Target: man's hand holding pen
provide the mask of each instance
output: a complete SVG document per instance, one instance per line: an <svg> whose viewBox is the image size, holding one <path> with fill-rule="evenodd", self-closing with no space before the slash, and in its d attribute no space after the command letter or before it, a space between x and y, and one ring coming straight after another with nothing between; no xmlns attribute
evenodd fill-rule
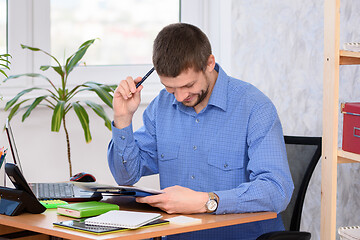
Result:
<svg viewBox="0 0 360 240"><path fill-rule="evenodd" d="M116 89L114 93L113 103L114 119L114 126L120 129L129 126L131 123L133 115L137 109L141 101L140 94L143 87L141 85L150 75L154 70L154 66L143 78L139 77L135 79L128 77L124 80L122 80Z"/></svg>
<svg viewBox="0 0 360 240"><path fill-rule="evenodd" d="M131 77L127 77L126 79L121 81L114 93L113 101L114 123L115 127L120 129L129 126L131 123L133 115L137 109L141 101L140 95L141 89L142 91L143 86L136 87L136 83L141 81L141 77L134 79Z"/></svg>

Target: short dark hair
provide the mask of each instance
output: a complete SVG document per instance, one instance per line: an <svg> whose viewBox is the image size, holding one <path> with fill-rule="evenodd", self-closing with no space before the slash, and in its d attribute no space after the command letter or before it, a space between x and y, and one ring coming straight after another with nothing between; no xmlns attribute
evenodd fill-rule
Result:
<svg viewBox="0 0 360 240"><path fill-rule="evenodd" d="M196 71L205 71L208 59L212 52L210 43L207 37L198 27L184 23L175 23L167 26L162 29L157 36L154 42L153 49L153 63L156 70L159 75L170 77L176 77L183 71L189 68L192 68Z"/></svg>

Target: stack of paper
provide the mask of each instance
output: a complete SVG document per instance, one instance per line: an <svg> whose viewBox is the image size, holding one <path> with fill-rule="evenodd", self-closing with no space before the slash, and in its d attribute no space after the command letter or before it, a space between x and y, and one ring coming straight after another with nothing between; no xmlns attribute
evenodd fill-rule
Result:
<svg viewBox="0 0 360 240"><path fill-rule="evenodd" d="M357 52L359 52L360 50L360 42L352 42L348 43L344 43L343 48L344 46L344 50L352 51Z"/></svg>
<svg viewBox="0 0 360 240"><path fill-rule="evenodd" d="M161 214L157 213L137 212L133 211L113 210L106 213L100 215L96 217L89 218L85 220L85 225L105 226L120 227L124 228L135 229L152 222L161 218Z"/></svg>
<svg viewBox="0 0 360 240"><path fill-rule="evenodd" d="M360 240L360 226L353 226L351 227L340 227L338 230L339 235L341 240Z"/></svg>

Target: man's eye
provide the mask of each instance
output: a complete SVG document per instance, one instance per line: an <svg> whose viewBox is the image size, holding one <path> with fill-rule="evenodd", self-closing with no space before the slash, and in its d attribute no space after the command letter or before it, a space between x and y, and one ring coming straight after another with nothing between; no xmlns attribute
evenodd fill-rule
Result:
<svg viewBox="0 0 360 240"><path fill-rule="evenodd" d="M166 87L165 90L166 88L167 92L172 93L174 92L173 88Z"/></svg>

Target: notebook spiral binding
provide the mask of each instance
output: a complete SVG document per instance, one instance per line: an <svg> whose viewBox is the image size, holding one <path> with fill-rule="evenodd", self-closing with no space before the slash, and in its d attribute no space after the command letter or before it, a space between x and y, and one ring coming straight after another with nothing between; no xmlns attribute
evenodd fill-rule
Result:
<svg viewBox="0 0 360 240"><path fill-rule="evenodd" d="M360 229L360 226L349 226L347 227L342 227L342 229Z"/></svg>
<svg viewBox="0 0 360 240"><path fill-rule="evenodd" d="M360 226L347 226L345 227L340 227L338 230L339 235L341 240L360 240Z"/></svg>

